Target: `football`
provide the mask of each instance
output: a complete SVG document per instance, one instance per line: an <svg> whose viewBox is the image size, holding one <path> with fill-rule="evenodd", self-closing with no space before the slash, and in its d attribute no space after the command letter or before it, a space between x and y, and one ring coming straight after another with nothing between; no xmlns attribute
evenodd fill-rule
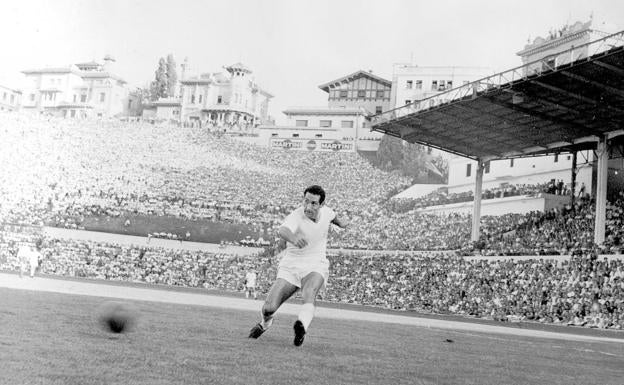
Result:
<svg viewBox="0 0 624 385"><path fill-rule="evenodd" d="M98 321L99 323L105 331L113 333L124 333L132 330L136 323L136 313L130 305L119 302L111 301L107 301L100 306L98 310Z"/></svg>

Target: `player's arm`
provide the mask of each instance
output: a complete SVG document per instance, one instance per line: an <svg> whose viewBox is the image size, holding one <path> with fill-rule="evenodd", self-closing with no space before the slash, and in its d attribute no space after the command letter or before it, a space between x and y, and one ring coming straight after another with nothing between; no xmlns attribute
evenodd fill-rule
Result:
<svg viewBox="0 0 624 385"><path fill-rule="evenodd" d="M337 226L343 229L345 229L349 226L349 222L350 223L348 219L339 215L336 215L334 219L330 222Z"/></svg>
<svg viewBox="0 0 624 385"><path fill-rule="evenodd" d="M307 242L304 238L299 235L294 234L291 229L286 226L281 226L278 230L278 234L281 238L290 243L300 248L307 246Z"/></svg>

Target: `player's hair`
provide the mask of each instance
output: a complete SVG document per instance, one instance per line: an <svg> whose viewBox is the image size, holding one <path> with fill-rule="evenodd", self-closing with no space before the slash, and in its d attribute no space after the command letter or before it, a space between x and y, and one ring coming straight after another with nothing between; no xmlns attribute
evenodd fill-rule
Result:
<svg viewBox="0 0 624 385"><path fill-rule="evenodd" d="M311 194L320 196L319 203L321 204L323 203L325 199L325 195L326 195L324 190L321 186L317 185L313 185L308 187L307 187L304 192L304 197L307 192L311 193Z"/></svg>

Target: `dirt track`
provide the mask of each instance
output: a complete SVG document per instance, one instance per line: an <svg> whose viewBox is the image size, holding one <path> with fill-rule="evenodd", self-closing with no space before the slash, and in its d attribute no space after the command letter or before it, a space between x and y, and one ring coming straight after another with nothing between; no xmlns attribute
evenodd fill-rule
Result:
<svg viewBox="0 0 624 385"><path fill-rule="evenodd" d="M112 285L90 282L39 277L31 278L27 277L21 278L17 275L13 274L0 273L0 287L15 289L30 290L134 300L173 303L226 308L246 311L259 312L263 302L247 299L160 289L147 287L143 288L120 285ZM317 307L316 316L321 318L342 319L410 325L415 327L505 335L594 342L600 341L624 344L624 339L536 330L512 328L474 323L426 318L322 307ZM300 305L287 303L280 309L280 313L293 315L298 313Z"/></svg>

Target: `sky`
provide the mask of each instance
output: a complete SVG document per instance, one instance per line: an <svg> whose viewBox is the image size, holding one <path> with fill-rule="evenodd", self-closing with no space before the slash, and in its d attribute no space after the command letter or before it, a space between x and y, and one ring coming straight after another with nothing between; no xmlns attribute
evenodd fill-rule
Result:
<svg viewBox="0 0 624 385"><path fill-rule="evenodd" d="M595 28L616 32L624 29L624 0L519 0L515 1L493 0L312 0L203 0L72 0L36 1L22 0L0 2L0 84L19 89L23 77L20 70L100 60L109 53L116 59L116 73L126 80L131 88L147 85L153 78L159 58L172 53L178 64L188 57L191 73L223 71L223 67L240 61L251 69L259 86L274 95L269 111L279 124L285 121L282 111L290 106L322 106L327 104L327 94L317 86L360 70L372 70L374 74L391 80L393 64L410 62L423 66L481 66L499 72L521 65L517 54L531 38L547 35L549 30L593 17Z"/></svg>

